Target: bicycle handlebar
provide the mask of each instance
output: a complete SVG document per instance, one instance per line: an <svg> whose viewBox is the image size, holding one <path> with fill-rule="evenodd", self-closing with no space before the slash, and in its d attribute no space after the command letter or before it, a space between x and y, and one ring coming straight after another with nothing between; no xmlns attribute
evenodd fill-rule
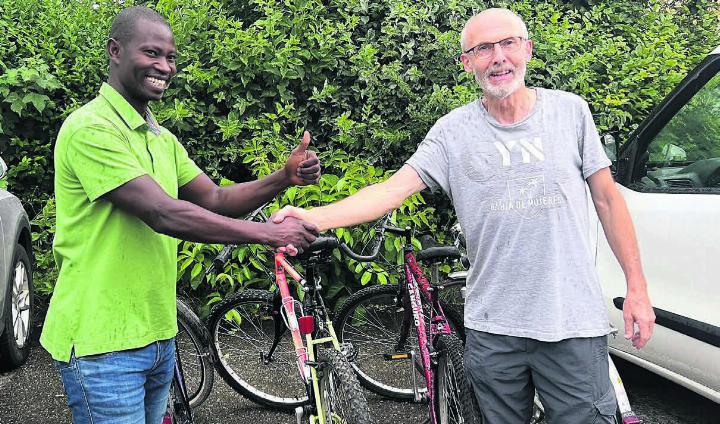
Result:
<svg viewBox="0 0 720 424"><path fill-rule="evenodd" d="M370 262L376 259L380 253L380 249L385 231L402 236L410 236L411 230L409 227L403 228L396 227L388 224L391 214L387 214L380 225L377 226L376 242L370 255L363 255L354 251L346 244L342 242L334 236L326 237L320 237L309 246L305 251L308 253L338 248L347 256L359 262ZM212 269L220 269L229 260L236 245L231 244L223 247L223 248L212 261ZM251 220L259 216L259 217L267 219L261 209L266 205L262 205L245 218Z"/></svg>
<svg viewBox="0 0 720 424"><path fill-rule="evenodd" d="M222 267L228 260L231 256L234 249L235 249L236 245L231 244L223 246L223 248L213 260L212 265L214 269L218 269Z"/></svg>

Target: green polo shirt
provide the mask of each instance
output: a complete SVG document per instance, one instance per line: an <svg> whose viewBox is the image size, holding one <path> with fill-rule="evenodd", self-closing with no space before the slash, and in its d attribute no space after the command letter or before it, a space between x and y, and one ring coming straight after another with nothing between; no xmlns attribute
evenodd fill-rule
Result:
<svg viewBox="0 0 720 424"><path fill-rule="evenodd" d="M76 357L141 347L156 341L174 337L177 331L175 297L177 240L155 232L138 218L119 209L101 196L139 176L150 175L173 199L178 197L178 188L202 173L173 134L157 125L151 114L147 121L109 84L102 84L99 96L70 115L61 126L54 153L56 209L56 231L53 248L59 275L46 318L40 341L54 359L67 362L74 347Z"/></svg>

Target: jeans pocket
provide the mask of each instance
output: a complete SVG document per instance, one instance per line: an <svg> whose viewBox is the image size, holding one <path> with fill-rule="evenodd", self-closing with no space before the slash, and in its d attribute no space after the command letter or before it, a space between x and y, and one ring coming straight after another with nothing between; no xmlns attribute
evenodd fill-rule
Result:
<svg viewBox="0 0 720 424"><path fill-rule="evenodd" d="M614 389L611 387L607 392L596 401L593 404L598 414L594 422L595 423L613 423L615 414L617 409L617 404L615 396Z"/></svg>
<svg viewBox="0 0 720 424"><path fill-rule="evenodd" d="M108 359L117 355L119 353L115 351L111 351L113 352L108 352L104 353L89 355L85 355L76 359L86 361L99 361L103 360Z"/></svg>
<svg viewBox="0 0 720 424"><path fill-rule="evenodd" d="M74 358L71 357L70 361L68 362L53 360L54 365L57 370L61 372L66 369L68 369L74 366Z"/></svg>

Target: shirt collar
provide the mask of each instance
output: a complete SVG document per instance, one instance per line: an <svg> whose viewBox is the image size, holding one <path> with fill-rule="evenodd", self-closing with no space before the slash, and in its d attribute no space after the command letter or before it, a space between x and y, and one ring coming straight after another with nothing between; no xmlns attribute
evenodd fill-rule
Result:
<svg viewBox="0 0 720 424"><path fill-rule="evenodd" d="M103 83L100 89L100 94L115 110L121 118L130 129L135 130L144 125L147 125L145 118L140 115L129 103L126 99L111 86L107 83Z"/></svg>

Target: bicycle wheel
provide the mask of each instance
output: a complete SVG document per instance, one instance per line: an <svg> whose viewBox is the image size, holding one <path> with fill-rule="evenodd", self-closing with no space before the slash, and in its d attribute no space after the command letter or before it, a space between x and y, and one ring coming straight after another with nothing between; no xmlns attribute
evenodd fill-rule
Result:
<svg viewBox="0 0 720 424"><path fill-rule="evenodd" d="M305 387L298 375L295 349L289 332L274 309L273 296L269 291L245 290L223 300L212 309L209 321L216 370L225 381L235 390L258 404L290 411L308 401ZM285 330L275 351L270 359L266 358L274 341L276 330Z"/></svg>
<svg viewBox="0 0 720 424"><path fill-rule="evenodd" d="M426 390L426 384L420 361L416 331L413 325L407 330L406 339L402 346L398 346L405 310L397 306L398 287L394 285L384 285L365 288L350 296L340 308L333 324L340 342L350 343L356 354L351 362L361 384L370 390L380 395L400 400L414 400L413 386L417 386L421 392ZM417 355L415 364L411 359L389 360L385 356L397 353L409 353L412 349ZM448 316L452 329L462 325Z"/></svg>
<svg viewBox="0 0 720 424"><path fill-rule="evenodd" d="M318 359L320 401L325 417L325 422L329 424L368 424L372 422L367 401L350 364L344 355L333 349L320 350Z"/></svg>
<svg viewBox="0 0 720 424"><path fill-rule="evenodd" d="M214 381L214 373L209 351L209 334L195 313L191 310L189 306L179 299L176 300L177 311L178 333L176 338L177 353L180 357L190 406L195 409L206 400L211 392Z"/></svg>
<svg viewBox="0 0 720 424"><path fill-rule="evenodd" d="M463 361L463 344L457 336L452 334L442 334L437 337L435 344L435 350L437 354L437 359L435 373L435 406L439 424L481 424L482 420L472 389L466 378Z"/></svg>
<svg viewBox="0 0 720 424"><path fill-rule="evenodd" d="M162 420L161 424L193 424L191 409L188 404L183 401L182 393L176 379L172 380L170 394L167 411Z"/></svg>

